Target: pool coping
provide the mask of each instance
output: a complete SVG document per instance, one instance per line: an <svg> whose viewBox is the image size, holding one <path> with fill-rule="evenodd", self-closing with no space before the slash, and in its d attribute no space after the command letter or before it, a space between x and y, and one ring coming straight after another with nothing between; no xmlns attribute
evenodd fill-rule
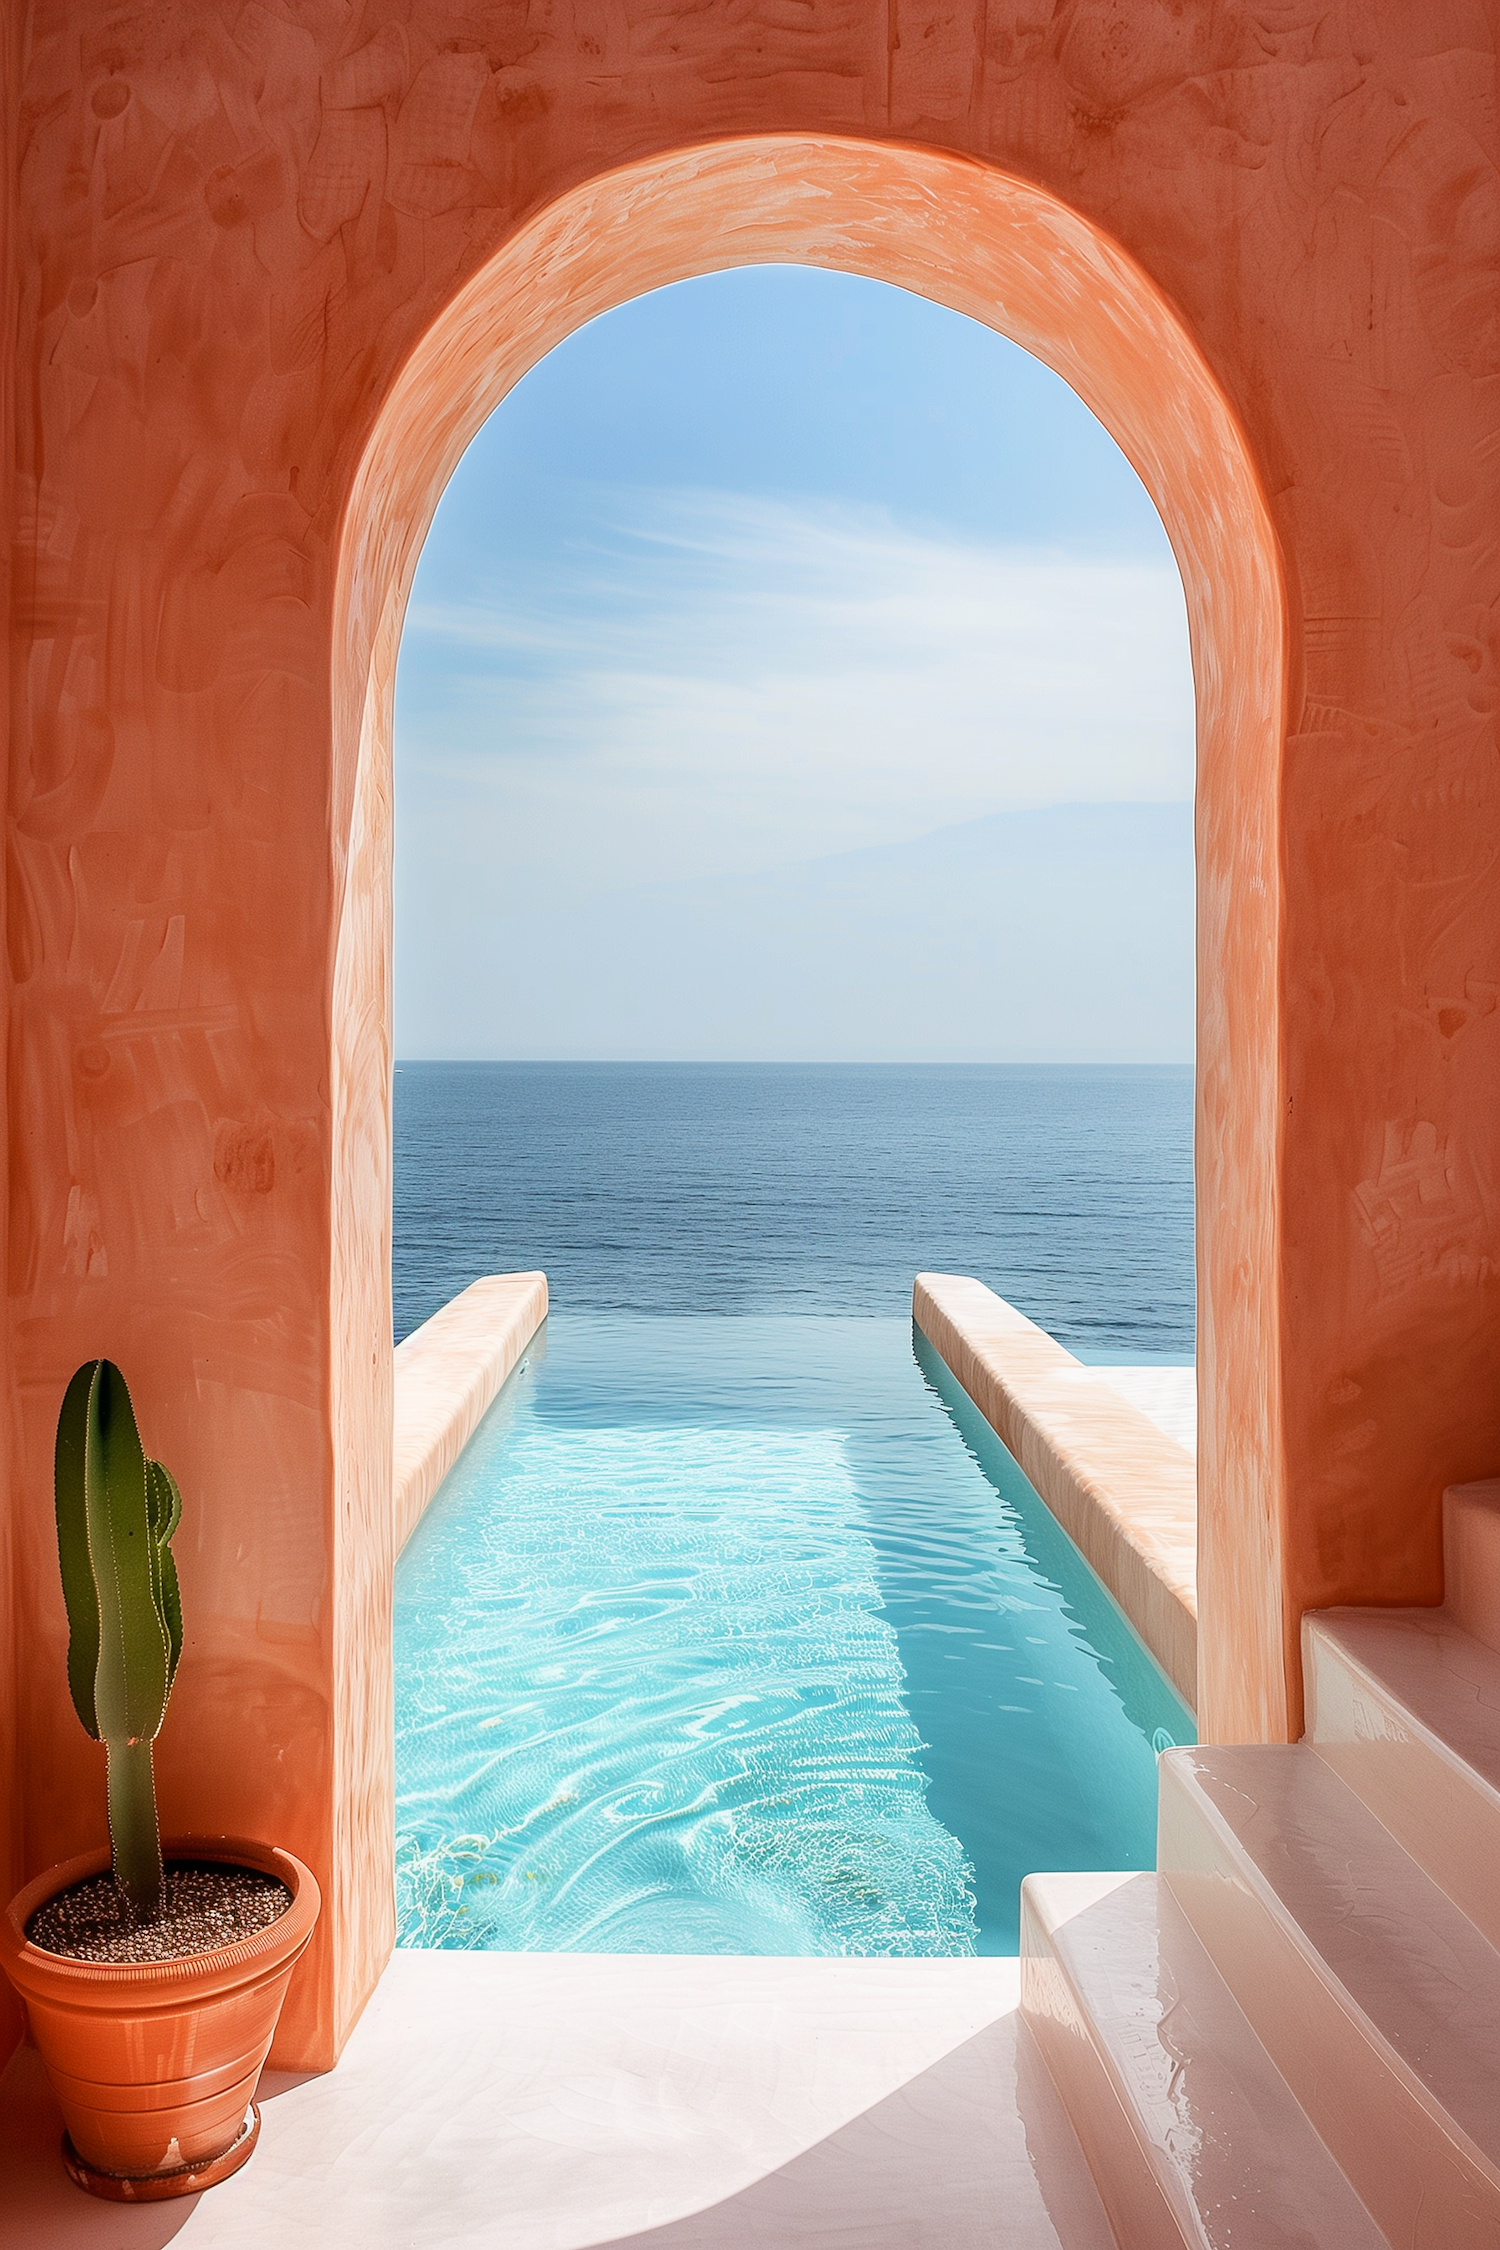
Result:
<svg viewBox="0 0 1500 2250"><path fill-rule="evenodd" d="M917 1276L913 1294L913 1319L1110 1592L1191 1711L1197 1705L1196 1462L1189 1453L1109 1383L1106 1372L1086 1367L1043 1329L973 1277L927 1273Z"/></svg>
<svg viewBox="0 0 1500 2250"><path fill-rule="evenodd" d="M394 1352L393 1499L394 1552L400 1553L447 1474L548 1314L548 1284L543 1271L482 1276L398 1344Z"/></svg>

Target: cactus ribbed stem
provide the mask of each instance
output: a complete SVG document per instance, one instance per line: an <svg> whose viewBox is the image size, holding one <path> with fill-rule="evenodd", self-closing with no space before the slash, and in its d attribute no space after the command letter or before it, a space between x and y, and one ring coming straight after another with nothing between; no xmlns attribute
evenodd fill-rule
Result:
<svg viewBox="0 0 1500 2250"><path fill-rule="evenodd" d="M112 1361L85 1362L67 1387L59 1417L55 1458L55 1492L60 1566L69 1622L68 1679L76 1711L89 1735L107 1745L109 1822L115 1875L136 1920L154 1920L161 1908L162 1868L153 1783L151 1743L162 1723L182 1646L182 1617L177 1575L170 1544L182 1511L180 1495L170 1472L144 1454L124 1376Z"/></svg>
<svg viewBox="0 0 1500 2250"><path fill-rule="evenodd" d="M143 1922L153 1921L161 1911L163 1872L154 1789L151 1739L130 1742L106 1741L108 1813L115 1877L128 1900L133 1919Z"/></svg>

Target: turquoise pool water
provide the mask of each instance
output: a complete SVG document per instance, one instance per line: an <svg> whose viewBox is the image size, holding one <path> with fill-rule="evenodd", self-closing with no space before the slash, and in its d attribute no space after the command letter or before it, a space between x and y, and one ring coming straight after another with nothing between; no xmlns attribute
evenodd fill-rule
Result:
<svg viewBox="0 0 1500 2250"><path fill-rule="evenodd" d="M555 1314L451 1474L399 1563L396 1583L398 1900L401 1942L442 1947L779 1954L1015 1952L1018 1883L1029 1870L1153 1865L1157 1747L1193 1739L1190 1716L993 1434L904 1319Z"/></svg>

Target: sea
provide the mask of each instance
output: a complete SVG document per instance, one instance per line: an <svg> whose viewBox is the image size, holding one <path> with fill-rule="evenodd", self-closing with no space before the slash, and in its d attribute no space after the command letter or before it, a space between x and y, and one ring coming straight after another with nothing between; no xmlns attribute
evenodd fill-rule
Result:
<svg viewBox="0 0 1500 2250"><path fill-rule="evenodd" d="M900 1315L918 1270L969 1274L987 1283L1087 1361L1190 1360L1194 1351L1192 1072L1187 1066L892 1066L402 1061L395 1078L394 1321L398 1341L480 1274L543 1268L555 1310L643 1314Z"/></svg>

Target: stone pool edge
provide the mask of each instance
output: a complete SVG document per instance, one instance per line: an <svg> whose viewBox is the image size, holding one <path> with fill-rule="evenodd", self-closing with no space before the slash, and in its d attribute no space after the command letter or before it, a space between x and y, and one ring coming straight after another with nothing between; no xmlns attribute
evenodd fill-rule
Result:
<svg viewBox="0 0 1500 2250"><path fill-rule="evenodd" d="M543 1271L480 1277L396 1346L394 1355L393 1498L394 1551L399 1555L441 1483L548 1314L548 1285Z"/></svg>
<svg viewBox="0 0 1500 2250"><path fill-rule="evenodd" d="M918 1274L913 1289L913 1319L1115 1599L1191 1711L1197 1708L1196 1464L1191 1455L1095 1372L997 1294L971 1276Z"/></svg>

